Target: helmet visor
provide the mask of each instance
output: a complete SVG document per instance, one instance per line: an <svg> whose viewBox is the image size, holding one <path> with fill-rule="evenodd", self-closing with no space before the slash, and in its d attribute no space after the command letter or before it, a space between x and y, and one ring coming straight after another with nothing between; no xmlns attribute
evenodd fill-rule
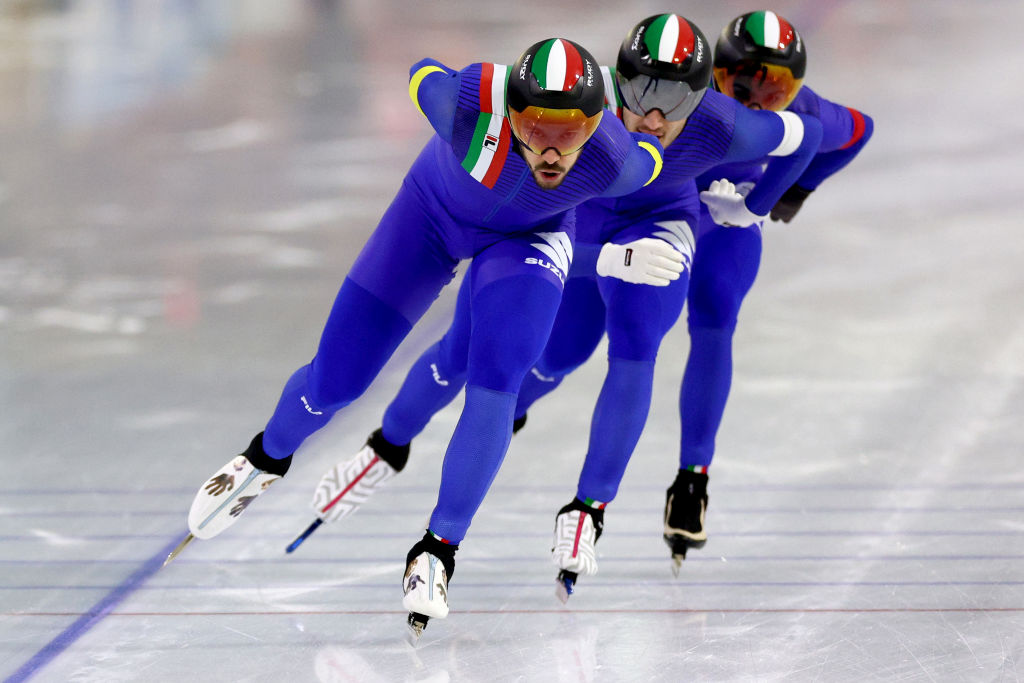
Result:
<svg viewBox="0 0 1024 683"><path fill-rule="evenodd" d="M589 117L578 109L558 109L534 106L526 106L523 111L518 112L510 108L508 114L510 126L517 139L533 153L540 155L552 147L563 156L579 151L597 129L600 122L603 110Z"/></svg>
<svg viewBox="0 0 1024 683"><path fill-rule="evenodd" d="M750 108L775 111L784 110L794 99L802 84L802 79L794 78L792 71L787 67L773 64L753 63L745 63L731 70L723 67L714 68L714 78L720 91Z"/></svg>
<svg viewBox="0 0 1024 683"><path fill-rule="evenodd" d="M667 121L676 121L685 119L698 105L703 95L704 88L694 91L686 82L638 74L631 79L626 79L617 73L617 79L624 106L637 116L645 116L648 112L658 109Z"/></svg>

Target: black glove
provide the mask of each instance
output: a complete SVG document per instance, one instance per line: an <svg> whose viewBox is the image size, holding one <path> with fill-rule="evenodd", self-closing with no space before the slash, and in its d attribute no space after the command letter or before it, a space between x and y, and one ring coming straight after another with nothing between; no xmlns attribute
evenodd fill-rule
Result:
<svg viewBox="0 0 1024 683"><path fill-rule="evenodd" d="M770 215L771 220L789 223L797 213L808 196L811 194L812 190L808 190L794 184L783 194L771 210Z"/></svg>

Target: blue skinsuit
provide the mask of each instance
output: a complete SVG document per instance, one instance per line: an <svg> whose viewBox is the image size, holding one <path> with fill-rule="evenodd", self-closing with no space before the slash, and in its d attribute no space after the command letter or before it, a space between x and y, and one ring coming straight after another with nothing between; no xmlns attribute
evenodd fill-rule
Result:
<svg viewBox="0 0 1024 683"><path fill-rule="evenodd" d="M700 220L702 236L698 241L688 298L688 325L691 344L680 395L681 436L680 469L708 468L714 455L715 439L724 411L732 379L732 340L741 303L753 284L759 267L762 245L761 226L740 230L715 226L703 205ZM827 178L841 169L855 157L871 137L874 125L870 117L824 99L804 85L788 109L820 120L823 133L818 153L795 184L807 190L814 190ZM713 180L726 177L735 183L758 180L763 172L760 164L736 164L714 168L697 179L702 190Z"/></svg>
<svg viewBox="0 0 1024 683"><path fill-rule="evenodd" d="M687 298L688 273L667 287L630 284L612 277L598 278L595 269L597 255L603 242L625 243L644 237L663 237L670 231L682 239L668 241L683 253L687 266L693 254L693 227L698 225L699 204L694 177L722 162L760 160L780 146L793 123L771 112L752 112L730 98L709 90L678 136L665 151L664 168L656 181L631 195L612 200L595 199L577 208L577 252L554 327L544 352L522 384L515 416L521 417L534 400L556 388L561 379L592 355L606 329L609 335L609 370L591 422L590 444L576 494L582 501L611 501L642 429L649 409L655 359L660 341L677 319ZM426 351L414 365L382 421L383 436L394 444L406 444L424 428L432 415L456 396L465 376L466 338L473 318L467 311L465 292L460 290L454 324L440 341ZM781 194L798 178L818 147L821 131L816 119L800 117L804 137L784 156L773 157L764 181L748 195L748 208L760 214L767 213Z"/></svg>
<svg viewBox="0 0 1024 683"><path fill-rule="evenodd" d="M435 534L453 543L460 542L502 461L510 439L515 397L523 377L540 355L554 319L573 252L575 206L595 196L613 196L634 191L656 176L662 150L654 137L628 133L614 116L605 116L559 187L545 191L536 184L525 161L518 155L505 114L503 81L503 66L478 63L456 72L433 60L423 60L412 67L409 93L436 131L413 164L398 193L354 263L335 300L314 358L291 376L265 431L262 444L271 457L282 458L295 451L306 437L326 424L332 415L362 394L412 327L452 278L459 260L473 258L467 277L466 304L474 323L468 339L467 397L465 408L445 456L438 504L429 525Z"/></svg>

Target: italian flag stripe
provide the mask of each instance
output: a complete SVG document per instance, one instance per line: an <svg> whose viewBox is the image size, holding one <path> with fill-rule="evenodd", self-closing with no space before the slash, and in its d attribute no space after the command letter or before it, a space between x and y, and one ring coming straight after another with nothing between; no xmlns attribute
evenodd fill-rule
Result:
<svg viewBox="0 0 1024 683"><path fill-rule="evenodd" d="M501 117L501 126L498 141L498 148L495 152L490 165L481 183L492 190L504 165L510 145L511 133L510 125L505 117Z"/></svg>
<svg viewBox="0 0 1024 683"><path fill-rule="evenodd" d="M476 178L481 179L474 174L474 170L479 162L482 148L491 115L485 113L481 113L477 120L472 140L467 151L466 155L462 161L461 165Z"/></svg>
<svg viewBox="0 0 1024 683"><path fill-rule="evenodd" d="M531 70L541 87L548 90L558 90L565 91L571 89L582 72L582 59L578 51L571 45L560 39L553 39L546 42L535 55Z"/></svg>
<svg viewBox="0 0 1024 683"><path fill-rule="evenodd" d="M616 117L621 118L621 103L618 90L616 86L614 72L614 67L601 66L600 71L604 84L605 98L604 103L604 107L614 113Z"/></svg>
<svg viewBox="0 0 1024 683"><path fill-rule="evenodd" d="M479 103L480 111L486 113L493 113L491 106L491 100L493 99L492 90L492 86L494 71L494 64L490 63L483 63L481 69L480 86Z"/></svg>
<svg viewBox="0 0 1024 683"><path fill-rule="evenodd" d="M481 110L468 151L461 165L477 180L489 188L493 188L503 166L508 153L511 131L504 115L505 109L504 91L508 70L508 66L485 63L482 68L480 87L480 106Z"/></svg>
<svg viewBox="0 0 1024 683"><path fill-rule="evenodd" d="M553 44L558 41L551 40L544 43L535 55L533 63L531 66L531 71L538 81L541 88L548 89L548 63Z"/></svg>
<svg viewBox="0 0 1024 683"><path fill-rule="evenodd" d="M675 14L662 14L649 27L644 39L650 54L658 61L670 63L681 63L693 49L693 35L688 24Z"/></svg>
<svg viewBox="0 0 1024 683"><path fill-rule="evenodd" d="M778 47L782 49L788 46L795 38L796 33L791 24L783 18L776 15L780 27L779 32L779 38Z"/></svg>
<svg viewBox="0 0 1024 683"><path fill-rule="evenodd" d="M752 14L746 22L746 30L758 45L774 49L780 46L780 24L778 16L773 11L759 11Z"/></svg>

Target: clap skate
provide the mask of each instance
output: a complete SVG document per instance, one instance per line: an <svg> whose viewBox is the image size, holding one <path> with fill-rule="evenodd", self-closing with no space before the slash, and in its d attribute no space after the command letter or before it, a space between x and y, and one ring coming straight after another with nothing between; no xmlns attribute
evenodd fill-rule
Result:
<svg viewBox="0 0 1024 683"><path fill-rule="evenodd" d="M189 532L179 545L165 559L164 566L169 563L195 538L206 539L214 537L235 523L252 502L272 484L286 473L291 463L291 455L282 459L275 459L268 456L262 448L262 432L254 437L246 451L234 458L203 483L197 493L189 511L188 520Z"/></svg>
<svg viewBox="0 0 1024 683"><path fill-rule="evenodd" d="M579 574L592 575L597 573L597 567L595 545L603 530L603 516L605 503L589 500L592 506L588 506L575 497L572 502L561 509L556 517L552 555L552 560L560 569L556 581L555 595L564 605L573 593Z"/></svg>
<svg viewBox="0 0 1024 683"><path fill-rule="evenodd" d="M454 571L454 554L459 546L446 544L428 531L424 538L411 549L407 557L407 567L403 580L404 596L402 602L403 607L410 611L407 620L410 641L414 646L418 641L430 618L445 618L449 611L447 600L448 583Z"/></svg>
<svg viewBox="0 0 1024 683"><path fill-rule="evenodd" d="M672 568L673 574L677 577L688 549L704 547L707 537L704 522L708 499L707 491L708 475L703 472L696 472L680 469L676 479L667 491L664 518L664 540L671 550L673 563Z"/></svg>
<svg viewBox="0 0 1024 683"><path fill-rule="evenodd" d="M383 437L382 430L378 428L367 440L366 444L353 458L330 469L322 478L315 489L312 506L318 516L307 529L286 548L287 554L292 552L324 523L339 520L353 513L377 490L404 468L409 456L409 445L397 446L389 442Z"/></svg>

